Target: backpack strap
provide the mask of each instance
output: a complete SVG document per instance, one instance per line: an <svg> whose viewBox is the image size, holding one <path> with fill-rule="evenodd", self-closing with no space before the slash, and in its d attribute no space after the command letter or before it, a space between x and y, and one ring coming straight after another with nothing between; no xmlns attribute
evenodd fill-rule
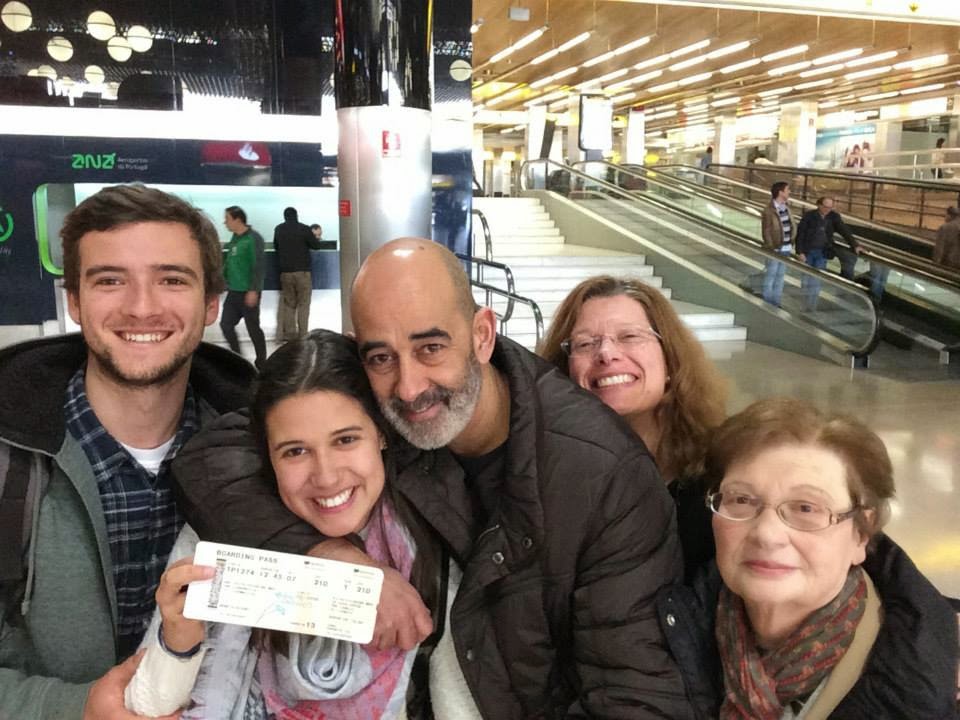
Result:
<svg viewBox="0 0 960 720"><path fill-rule="evenodd" d="M0 443L0 582L20 582L25 578L24 552L28 543L32 524L33 506L39 500L36 484L41 478L32 466L32 452Z"/></svg>

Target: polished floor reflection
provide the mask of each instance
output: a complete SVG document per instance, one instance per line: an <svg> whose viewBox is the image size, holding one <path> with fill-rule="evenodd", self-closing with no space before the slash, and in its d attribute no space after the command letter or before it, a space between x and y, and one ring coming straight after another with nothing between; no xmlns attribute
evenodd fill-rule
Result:
<svg viewBox="0 0 960 720"><path fill-rule="evenodd" d="M729 408L733 413L757 399L772 395L786 395L808 400L823 410L849 413L867 423L885 442L894 465L897 495L887 533L904 547L923 572L947 595L960 598L960 381L914 382L864 370L849 370L821 361L748 342L741 351L715 362L731 382Z"/></svg>

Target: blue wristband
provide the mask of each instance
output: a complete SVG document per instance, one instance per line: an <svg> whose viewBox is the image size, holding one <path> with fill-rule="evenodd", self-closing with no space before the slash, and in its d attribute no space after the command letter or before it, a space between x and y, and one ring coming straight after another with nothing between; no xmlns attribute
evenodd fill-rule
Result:
<svg viewBox="0 0 960 720"><path fill-rule="evenodd" d="M158 639L160 647L167 653L179 659L189 659L193 657L201 650L203 642L201 641L187 651L181 652L176 651L169 648L164 641L163 634L163 625L161 623L158 629Z"/></svg>

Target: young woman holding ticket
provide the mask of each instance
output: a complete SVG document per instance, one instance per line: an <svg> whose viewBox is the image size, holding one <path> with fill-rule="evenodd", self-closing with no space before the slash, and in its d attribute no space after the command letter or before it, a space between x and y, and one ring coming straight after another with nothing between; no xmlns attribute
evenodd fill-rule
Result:
<svg viewBox="0 0 960 720"><path fill-rule="evenodd" d="M429 557L431 544L402 498L390 491L398 442L378 409L353 340L327 330L286 344L269 358L259 379L250 413L250 423L259 451L234 443L229 421L201 438L222 463L258 463L275 478L279 496L288 508L327 537L358 536L372 559L389 565L410 580L426 599L434 597L435 562ZM184 708L181 719L227 720L285 718L406 718L408 681L417 651L385 650L326 638L252 629L244 626L203 622L183 617L186 584L212 577L214 569L191 564L198 536L188 525L182 532L156 595L158 608L153 627L146 634L147 653L126 692L127 708L142 715L159 716Z"/></svg>

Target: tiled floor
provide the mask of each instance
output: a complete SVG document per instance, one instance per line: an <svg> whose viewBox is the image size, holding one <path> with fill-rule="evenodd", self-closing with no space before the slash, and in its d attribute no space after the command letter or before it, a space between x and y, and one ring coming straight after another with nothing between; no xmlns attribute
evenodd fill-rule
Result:
<svg viewBox="0 0 960 720"><path fill-rule="evenodd" d="M943 593L960 598L960 381L909 382L862 370L849 370L820 361L748 342L743 351L716 363L731 382L729 408L733 413L755 400L770 395L787 395L809 400L823 410L849 413L867 423L885 442L894 465L897 491L891 522L886 529L892 538L904 547L917 564Z"/></svg>

